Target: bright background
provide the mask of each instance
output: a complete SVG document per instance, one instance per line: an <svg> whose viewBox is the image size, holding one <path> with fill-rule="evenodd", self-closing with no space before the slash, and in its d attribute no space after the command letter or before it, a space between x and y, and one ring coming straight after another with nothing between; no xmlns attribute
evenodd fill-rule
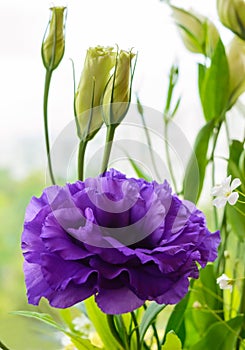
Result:
<svg viewBox="0 0 245 350"><path fill-rule="evenodd" d="M28 350L59 349L46 328L44 333L40 325L9 314L10 311L27 309L22 269L22 258L20 248L20 239L25 208L32 195L39 195L45 184L45 169L46 165L43 133L42 104L44 77L45 72L42 64L40 51L43 35L49 19L50 1L12 0L6 1L0 0L0 33L1 38L0 57L0 202L0 320L0 339L8 345L11 350ZM123 49L134 47L138 54L138 59L133 91L137 91L143 104L159 111L163 110L170 66L174 62L179 63L180 73L178 92L182 97L182 103L175 121L192 144L199 128L204 122L197 94L196 63L198 57L187 52L182 44L172 20L169 8L158 0L79 0L67 1L68 13L66 31L66 51L63 61L53 75L49 109L51 142L55 140L63 129L73 118L72 108L73 98L73 90L72 71L70 58L74 59L77 81L81 71L87 47L97 45L110 46L116 44ZM189 1L179 1L179 5L187 7L191 5L217 23L214 0L201 0ZM229 40L229 32L223 31L225 41ZM47 310L46 304L42 303L39 310Z"/></svg>

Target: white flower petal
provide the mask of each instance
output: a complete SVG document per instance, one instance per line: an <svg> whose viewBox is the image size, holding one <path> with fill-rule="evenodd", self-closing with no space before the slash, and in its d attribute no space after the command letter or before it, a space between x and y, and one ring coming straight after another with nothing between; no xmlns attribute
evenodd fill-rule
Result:
<svg viewBox="0 0 245 350"><path fill-rule="evenodd" d="M225 206L227 202L227 198L225 197L218 197L216 198L212 201L213 205L217 207L217 208L221 208Z"/></svg>
<svg viewBox="0 0 245 350"><path fill-rule="evenodd" d="M234 192L230 194L227 198L228 201L230 205L234 205L237 201L239 197L239 194L236 192Z"/></svg>
<svg viewBox="0 0 245 350"><path fill-rule="evenodd" d="M230 175L224 179L222 183L222 185L227 186L231 187L230 186L231 179L231 175Z"/></svg>
<svg viewBox="0 0 245 350"><path fill-rule="evenodd" d="M211 190L211 195L214 196L219 196L223 194L223 189L222 185L218 185L214 186Z"/></svg>
<svg viewBox="0 0 245 350"><path fill-rule="evenodd" d="M231 191L232 191L241 185L241 180L238 178L236 178L232 181L231 186Z"/></svg>

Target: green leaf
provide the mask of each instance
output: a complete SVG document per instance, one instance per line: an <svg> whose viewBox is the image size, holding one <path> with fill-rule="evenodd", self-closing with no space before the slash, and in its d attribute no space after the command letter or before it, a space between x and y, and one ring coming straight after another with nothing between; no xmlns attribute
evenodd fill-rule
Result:
<svg viewBox="0 0 245 350"><path fill-rule="evenodd" d="M145 179L145 180L150 182L151 181L152 181L149 176L147 176L144 172L137 164L133 159L128 156L130 155L127 155L128 159L136 174L139 178Z"/></svg>
<svg viewBox="0 0 245 350"><path fill-rule="evenodd" d="M245 154L244 143L237 140L233 140L230 146L229 152L228 171L228 175L232 175L232 179L238 177L242 182L241 186L241 190L244 194L245 190L245 178L244 174L245 170L245 163L244 165ZM226 210L227 212L227 217L230 224L234 233L236 234L239 239L243 240L245 237L245 205L241 203L237 202L234 207L227 204Z"/></svg>
<svg viewBox="0 0 245 350"><path fill-rule="evenodd" d="M198 66L198 84L199 94L202 94L201 93L203 83L205 75L206 70L206 66L202 64L199 63ZM201 95L200 95L200 99L201 97Z"/></svg>
<svg viewBox="0 0 245 350"><path fill-rule="evenodd" d="M91 297L84 302L89 319L91 320L104 345L104 348L109 350L114 349L121 349L120 346L113 336L107 322L107 315L102 312L98 307L94 300L94 297Z"/></svg>
<svg viewBox="0 0 245 350"><path fill-rule="evenodd" d="M11 313L13 313L13 314L27 317L34 318L43 322L51 326L57 330L64 333L65 334L70 337L75 346L76 346L78 350L92 350L99 349L99 348L92 345L90 341L86 339L82 339L81 337L74 333L68 330L58 323L48 314L41 313L28 311L16 311Z"/></svg>
<svg viewBox="0 0 245 350"><path fill-rule="evenodd" d="M166 341L162 347L162 350L182 350L182 345L180 340L176 334L174 332L170 331L167 335L166 337Z"/></svg>
<svg viewBox="0 0 245 350"><path fill-rule="evenodd" d="M142 344L145 335L148 329L151 325L154 320L155 320L157 316L166 306L165 304L161 305L158 304L154 302L152 302L147 308L144 314L143 315L139 328L140 336L140 340Z"/></svg>
<svg viewBox="0 0 245 350"><path fill-rule="evenodd" d="M228 107L229 91L228 87L229 85L229 68L224 46L220 39L212 56L210 66L206 70L204 75L204 69L199 67L199 74L201 74L201 77L199 77L199 92L203 109L204 115L207 122L213 119L218 120L224 113Z"/></svg>
<svg viewBox="0 0 245 350"><path fill-rule="evenodd" d="M175 306L171 314L167 324L163 341L165 341L167 335L172 329L180 339L183 345L184 345L185 339L185 312L190 296L190 292L188 292L184 298Z"/></svg>
<svg viewBox="0 0 245 350"><path fill-rule="evenodd" d="M196 203L201 193L203 185L205 175L206 167L208 163L207 156L209 142L214 126L215 121L211 119L211 121L202 127L197 136L195 141L194 148L188 163L187 166L184 179L184 198L193 202Z"/></svg>
<svg viewBox="0 0 245 350"><path fill-rule="evenodd" d="M235 348L236 341L242 324L243 318L242 316L238 316L226 322L218 322L212 325L208 330L205 336L198 342L191 347L190 350L202 350L213 349L215 345L215 350L230 350Z"/></svg>

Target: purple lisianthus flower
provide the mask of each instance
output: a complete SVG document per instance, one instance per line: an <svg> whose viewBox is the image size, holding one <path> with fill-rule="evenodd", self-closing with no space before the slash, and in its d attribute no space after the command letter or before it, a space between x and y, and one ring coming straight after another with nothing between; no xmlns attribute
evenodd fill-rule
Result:
<svg viewBox="0 0 245 350"><path fill-rule="evenodd" d="M220 242L219 232L210 233L206 226L204 214L191 203L180 199L172 193L167 181L160 185L154 181L150 183L142 179L129 178L113 169L95 178L91 178L61 187L53 186L46 188L40 198L33 197L27 208L22 239L22 247L25 260L24 265L25 278L29 303L37 305L41 297L47 298L53 307L66 308L93 295L99 307L107 314L119 314L131 311L141 306L147 300L153 300L158 303L174 304L180 301L188 291L189 277L198 278L198 263L202 268L210 261L214 261L217 256L217 248Z"/></svg>

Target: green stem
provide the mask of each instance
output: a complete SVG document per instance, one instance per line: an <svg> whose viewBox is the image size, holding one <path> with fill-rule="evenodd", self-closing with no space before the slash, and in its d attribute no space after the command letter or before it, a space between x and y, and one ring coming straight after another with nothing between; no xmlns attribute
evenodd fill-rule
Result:
<svg viewBox="0 0 245 350"><path fill-rule="evenodd" d="M140 114L146 137L149 150L153 166L155 172L157 177L161 180L161 178L158 171L156 164L154 155L152 145L151 140L147 126L145 120L144 114L142 113L140 113Z"/></svg>
<svg viewBox="0 0 245 350"><path fill-rule="evenodd" d="M84 165L85 153L87 145L87 141L85 141L81 140L79 145L78 160L78 179L82 181L83 181L84 175Z"/></svg>
<svg viewBox="0 0 245 350"><path fill-rule="evenodd" d="M169 146L168 139L168 126L169 120L165 118L164 119L164 125L165 123L164 132L164 140L165 146L166 158L169 171L171 179L173 183L173 186L177 194L177 184L175 178L171 161Z"/></svg>
<svg viewBox="0 0 245 350"><path fill-rule="evenodd" d="M135 328L137 343L136 343L137 345L136 350L141 350L141 345L140 338L139 327L136 316L135 316L134 312L131 312L132 321L133 321Z"/></svg>
<svg viewBox="0 0 245 350"><path fill-rule="evenodd" d="M215 134L214 133L213 146L210 159L212 163L212 187L216 186L215 185L215 167L214 156L217 143L219 134L221 127L222 124L220 123L217 128L217 130ZM217 209L214 205L213 207L214 218L215 224L215 228L217 229L219 225L218 224L218 218Z"/></svg>
<svg viewBox="0 0 245 350"><path fill-rule="evenodd" d="M124 345L121 338L120 337L115 326L114 320L114 316L112 315L107 314L107 319L108 325L110 329L112 334L117 341L124 350Z"/></svg>
<svg viewBox="0 0 245 350"><path fill-rule="evenodd" d="M229 232L227 229L227 222L226 211L224 211L223 217L220 230L222 234L223 231L224 233L224 238L223 243L219 252L218 257L216 261L216 271L217 275L219 275L224 272L225 268L225 261L224 252L226 249L229 233ZM220 264L224 263L223 264L223 265Z"/></svg>
<svg viewBox="0 0 245 350"><path fill-rule="evenodd" d="M153 322L151 326L152 326L153 331L155 339L156 339L157 345L157 349L160 350L161 350L161 346L162 348L161 344L158 334L155 322Z"/></svg>
<svg viewBox="0 0 245 350"><path fill-rule="evenodd" d="M49 69L46 70L45 81L44 91L43 106L44 125L45 139L46 149L48 165L49 173L51 181L53 185L55 184L55 180L52 168L52 165L50 151L49 137L48 122L48 101L50 85L52 74L52 70L47 70Z"/></svg>
<svg viewBox="0 0 245 350"><path fill-rule="evenodd" d="M245 197L245 194L242 192L238 190L235 190L244 197Z"/></svg>
<svg viewBox="0 0 245 350"><path fill-rule="evenodd" d="M245 212L244 212L235 206L233 208L243 216L245 216Z"/></svg>
<svg viewBox="0 0 245 350"><path fill-rule="evenodd" d="M107 170L112 147L113 140L115 132L116 126L118 125L109 125L108 127L107 125L106 143L105 145L103 159L102 164L101 173L103 173Z"/></svg>

